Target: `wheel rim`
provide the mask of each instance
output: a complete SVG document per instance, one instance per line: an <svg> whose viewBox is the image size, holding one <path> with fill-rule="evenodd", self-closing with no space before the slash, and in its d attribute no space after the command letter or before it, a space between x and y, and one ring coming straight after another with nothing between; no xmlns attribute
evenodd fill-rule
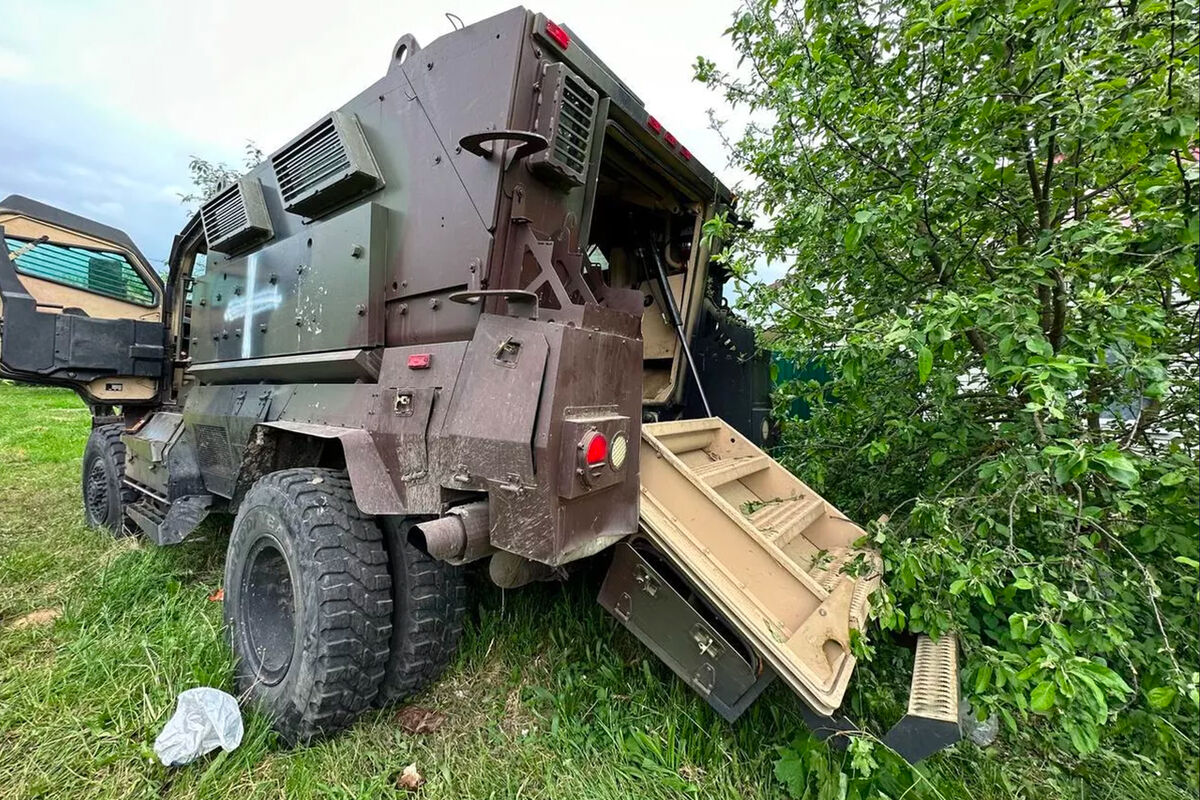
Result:
<svg viewBox="0 0 1200 800"><path fill-rule="evenodd" d="M103 522L107 519L109 506L109 495L108 478L102 460L97 458L93 460L88 470L85 491L85 504L90 522L98 524Z"/></svg>
<svg viewBox="0 0 1200 800"><path fill-rule="evenodd" d="M271 685L279 683L287 672L291 662L295 643L294 622L295 602L292 577L287 561L278 544L273 538L265 537L256 542L247 559L242 582L239 615L248 650L243 656L248 659L254 680Z"/></svg>

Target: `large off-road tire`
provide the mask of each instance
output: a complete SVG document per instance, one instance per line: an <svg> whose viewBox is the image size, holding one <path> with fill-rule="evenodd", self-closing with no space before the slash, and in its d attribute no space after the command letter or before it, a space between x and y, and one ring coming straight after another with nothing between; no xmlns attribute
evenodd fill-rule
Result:
<svg viewBox="0 0 1200 800"><path fill-rule="evenodd" d="M436 680L444 671L456 653L462 632L466 601L466 589L463 569L434 558L412 544L409 539L410 522L402 519L387 519L383 526L386 533L393 588L393 605L391 649L385 679L378 698L381 704L402 700L418 692Z"/></svg>
<svg viewBox="0 0 1200 800"><path fill-rule="evenodd" d="M350 725L375 699L384 676L391 632L392 600L387 554L379 525L355 506L349 482L343 471L300 468L271 473L258 480L243 498L230 536L225 571L225 619L236 662L235 673L238 691L272 720L272 726L288 744L302 744Z"/></svg>
<svg viewBox="0 0 1200 800"><path fill-rule="evenodd" d="M120 439L124 426L118 423L94 427L85 446L81 478L84 514L87 524L94 527L106 529L115 536L125 536L124 507L136 501L136 490L124 485L125 446Z"/></svg>

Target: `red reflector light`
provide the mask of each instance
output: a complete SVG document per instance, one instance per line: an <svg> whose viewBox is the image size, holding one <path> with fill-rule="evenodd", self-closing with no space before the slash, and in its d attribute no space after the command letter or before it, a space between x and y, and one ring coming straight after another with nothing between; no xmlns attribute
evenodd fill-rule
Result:
<svg viewBox="0 0 1200 800"><path fill-rule="evenodd" d="M599 433L593 433L587 442L585 459L588 466L594 466L602 464L606 461L608 454L608 443L605 437Z"/></svg>
<svg viewBox="0 0 1200 800"><path fill-rule="evenodd" d="M679 153L682 158L686 161L690 161L692 159L692 155L689 150L685 147L681 147Z"/></svg>
<svg viewBox="0 0 1200 800"><path fill-rule="evenodd" d="M565 50L569 46L570 40L569 34L561 27L552 21L547 20L546 27L546 33L561 49Z"/></svg>
<svg viewBox="0 0 1200 800"><path fill-rule="evenodd" d="M649 116L646 123L648 128L657 135L662 133L663 127L661 123L653 116Z"/></svg>
<svg viewBox="0 0 1200 800"><path fill-rule="evenodd" d="M407 365L409 369L428 369L431 364L431 354L414 354L408 356Z"/></svg>
<svg viewBox="0 0 1200 800"><path fill-rule="evenodd" d="M678 141L674 135L673 136L670 132L666 132L662 135L664 136L664 140L669 147L673 148L678 145Z"/></svg>

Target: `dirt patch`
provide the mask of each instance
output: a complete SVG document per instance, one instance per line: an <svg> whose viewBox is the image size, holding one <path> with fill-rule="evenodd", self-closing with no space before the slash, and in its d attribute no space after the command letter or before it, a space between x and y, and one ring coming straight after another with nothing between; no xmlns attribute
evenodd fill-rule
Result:
<svg viewBox="0 0 1200 800"><path fill-rule="evenodd" d="M12 629L19 630L45 626L51 624L55 620L60 617L62 613L61 609L55 608L46 608L33 611L13 619L7 626Z"/></svg>

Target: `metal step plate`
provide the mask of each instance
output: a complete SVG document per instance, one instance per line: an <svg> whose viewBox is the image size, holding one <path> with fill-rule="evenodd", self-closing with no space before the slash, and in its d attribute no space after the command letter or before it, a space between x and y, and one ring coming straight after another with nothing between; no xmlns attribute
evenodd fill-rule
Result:
<svg viewBox="0 0 1200 800"><path fill-rule="evenodd" d="M918 638L907 713L884 737L884 743L911 763L915 763L959 740L961 736L959 721L959 685L957 663L957 638L951 634L945 634L936 641L922 634Z"/></svg>

